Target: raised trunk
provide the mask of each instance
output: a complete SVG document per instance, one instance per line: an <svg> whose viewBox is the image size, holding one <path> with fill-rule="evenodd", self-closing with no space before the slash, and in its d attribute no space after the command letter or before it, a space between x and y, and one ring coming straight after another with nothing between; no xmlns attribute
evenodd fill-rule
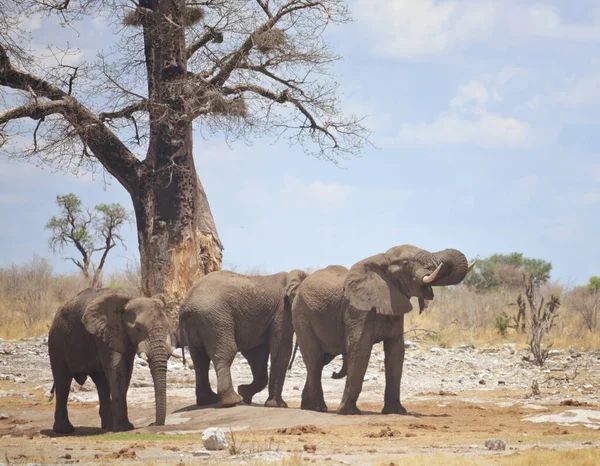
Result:
<svg viewBox="0 0 600 466"><path fill-rule="evenodd" d="M444 286L455 285L461 282L465 277L468 272L468 262L465 256L460 251L453 249L447 249L436 253L431 254L436 258L438 264L440 260L443 264L443 265L436 280L431 284L435 286Z"/></svg>
<svg viewBox="0 0 600 466"><path fill-rule="evenodd" d="M150 367L153 380L155 396L155 424L162 427L165 423L166 415L166 406L167 402L166 397L167 375L167 361L166 358L164 360L152 361L150 363Z"/></svg>

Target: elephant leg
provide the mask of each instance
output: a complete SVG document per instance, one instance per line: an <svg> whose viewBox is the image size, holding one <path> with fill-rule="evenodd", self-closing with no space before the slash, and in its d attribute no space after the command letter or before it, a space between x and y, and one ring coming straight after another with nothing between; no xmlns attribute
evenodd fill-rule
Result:
<svg viewBox="0 0 600 466"><path fill-rule="evenodd" d="M265 404L266 407L275 407L288 408L287 403L283 400L282 395L283 387L293 347L293 327L290 313L284 313L283 317L280 321L276 321L270 329L269 334L269 345L271 360L271 364L269 378L269 397Z"/></svg>
<svg viewBox="0 0 600 466"><path fill-rule="evenodd" d="M126 355L111 350L108 355L103 357L103 362L104 370L110 388L111 402L112 431L115 432L133 430L134 426L129 420L128 416L127 397L128 383L130 375L129 365ZM108 364L104 363L107 359Z"/></svg>
<svg viewBox="0 0 600 466"><path fill-rule="evenodd" d="M53 430L58 433L62 433L66 434L71 433L75 430L68 418L67 404L72 380L72 377L66 365L62 366L58 371L53 363L54 391L55 389L55 414Z"/></svg>
<svg viewBox="0 0 600 466"><path fill-rule="evenodd" d="M243 398L244 403L251 404L253 396L264 389L267 385L268 381L268 367L269 347L266 345L261 345L242 353L249 363L252 373L253 379L250 384L238 386L238 392Z"/></svg>
<svg viewBox="0 0 600 466"><path fill-rule="evenodd" d="M95 372L91 374L91 378L97 388L99 400L99 413L101 420L101 427L105 430L111 430L112 428L110 391L108 381L104 373L105 372Z"/></svg>
<svg viewBox="0 0 600 466"><path fill-rule="evenodd" d="M364 320L359 317L359 321L353 321L353 326L347 326L347 350L345 356L347 360L347 375L345 387L341 402L337 412L340 414L362 414L357 405L357 401L361 391L364 377L368 366L372 347L372 338L374 318L374 314L369 313Z"/></svg>
<svg viewBox="0 0 600 466"><path fill-rule="evenodd" d="M218 395L213 391L210 385L209 377L210 359L204 347L200 347L190 346L189 349L192 359L195 373L196 385L195 389L196 393L196 404L199 406L203 406L218 403L219 399Z"/></svg>
<svg viewBox="0 0 600 466"><path fill-rule="evenodd" d="M215 367L217 375L217 391L220 403L222 407L230 407L238 404L244 399L234 391L231 374L231 365L237 352L237 346L233 337L225 331L220 331L217 329L212 329L216 334L223 335L212 348L207 345L207 351Z"/></svg>
<svg viewBox="0 0 600 466"><path fill-rule="evenodd" d="M385 390L383 414L406 414L406 410L402 405L400 401L400 387L405 351L403 334L393 339L384 341L385 365L386 385Z"/></svg>
<svg viewBox="0 0 600 466"><path fill-rule="evenodd" d="M302 392L301 405L301 409L310 410L321 412L327 412L328 408L325 402L324 397L321 380L324 364L324 356L316 339L311 330L301 329L296 329L296 336L299 346L307 371L306 381Z"/></svg>

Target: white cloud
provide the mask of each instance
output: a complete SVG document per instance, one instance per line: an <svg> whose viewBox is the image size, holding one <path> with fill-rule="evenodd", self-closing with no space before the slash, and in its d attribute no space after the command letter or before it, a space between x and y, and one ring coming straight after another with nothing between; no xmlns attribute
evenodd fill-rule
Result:
<svg viewBox="0 0 600 466"><path fill-rule="evenodd" d="M600 103L600 90L598 83L600 80L600 73L598 70L594 70L593 72L575 79L567 86L562 90L555 94L555 100L560 104L566 106L596 105Z"/></svg>
<svg viewBox="0 0 600 466"><path fill-rule="evenodd" d="M586 24L565 22L556 10L549 5L527 4L519 0L377 0L355 0L354 14L362 23L378 33L370 35L373 53L379 56L402 59L413 59L455 50L486 45L503 49L541 40L555 40L579 42L600 42L600 23Z"/></svg>
<svg viewBox="0 0 600 466"><path fill-rule="evenodd" d="M489 99L489 93L483 84L477 81L472 81L461 87L458 92L458 95L451 100L450 103L451 108L461 111L469 110L473 110L477 113L481 113L485 111L486 105Z"/></svg>
<svg viewBox="0 0 600 466"><path fill-rule="evenodd" d="M335 183L327 183L317 180L309 184L304 183L296 177L285 177L284 186L281 192L284 202L296 208L302 208L317 209L323 211L328 211L333 209L345 207L352 196L353 192L353 187L347 185Z"/></svg>
<svg viewBox="0 0 600 466"><path fill-rule="evenodd" d="M591 167L591 172L592 180L595 182L600 183L600 164L596 164Z"/></svg>
<svg viewBox="0 0 600 466"><path fill-rule="evenodd" d="M25 15L21 15L19 18L19 25L20 29L24 32L31 32L37 30L41 28L41 24L42 16L39 12L35 14Z"/></svg>
<svg viewBox="0 0 600 466"><path fill-rule="evenodd" d="M476 81L472 81L459 89L457 96L450 101L451 110L443 112L430 123L411 123L402 125L395 141L400 144L422 146L449 145L461 145L485 148L514 147L526 147L537 143L537 138L529 123L489 112L486 107L489 100L489 93L483 84Z"/></svg>
<svg viewBox="0 0 600 466"><path fill-rule="evenodd" d="M594 192L589 192L584 194L581 198L582 203L586 205L600 205L600 191L592 191Z"/></svg>

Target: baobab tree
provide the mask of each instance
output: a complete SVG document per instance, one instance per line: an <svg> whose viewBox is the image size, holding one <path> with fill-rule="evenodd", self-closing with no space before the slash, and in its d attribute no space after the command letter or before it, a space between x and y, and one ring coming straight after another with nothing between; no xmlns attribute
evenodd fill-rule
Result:
<svg viewBox="0 0 600 466"><path fill-rule="evenodd" d="M222 245L193 158L194 125L206 135L223 134L229 138L245 138L267 134L285 138L317 156L334 161L357 154L368 139L368 133L358 117L341 113L336 94L337 86L328 74L331 64L337 60L322 37L327 26L350 20L344 0L0 0L0 84L4 109L0 111L0 145L8 156L40 161L62 169L79 172L100 165L126 188L132 199L138 234L143 291L147 294L162 292L176 302L198 276L220 268ZM99 52L97 61L75 62L66 59L73 49L53 48L56 66L40 65L29 48L22 22L39 14L44 22L55 16L85 36L86 30L80 26L92 16L111 23L117 42L113 49Z"/></svg>

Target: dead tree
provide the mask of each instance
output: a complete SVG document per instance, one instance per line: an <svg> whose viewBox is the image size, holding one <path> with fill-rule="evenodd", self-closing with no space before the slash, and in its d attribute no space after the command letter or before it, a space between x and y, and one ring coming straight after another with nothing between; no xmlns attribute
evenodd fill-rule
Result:
<svg viewBox="0 0 600 466"><path fill-rule="evenodd" d="M0 150L14 157L32 158L75 173L100 165L126 188L132 199L137 225L143 290L147 294L162 292L172 301L178 301L197 278L221 267L222 247L204 189L197 174L193 153L193 123L207 135L222 133L231 139L269 133L301 145L317 156L334 161L357 154L369 137L359 117L342 115L336 97L336 83L327 72L337 56L331 53L321 35L329 24L349 21L347 8L343 0L205 0L0 0L0 53L0 102L9 103L0 113ZM96 63L66 63L70 49L55 50L57 65L40 71L28 50L21 19L40 13L46 22L53 14L75 29L86 16L104 14L113 20L113 31L121 40L111 53L101 53ZM30 145L10 141L12 136L29 133Z"/></svg>
<svg viewBox="0 0 600 466"><path fill-rule="evenodd" d="M544 365L553 343L548 341L548 335L550 331L554 326L560 304L560 298L552 294L547 304L542 296L539 305L537 304L536 293L537 289L534 278L530 276L524 281L526 299L529 306L529 315L528 344L533 356L533 362L540 367ZM521 295L519 296L523 302Z"/></svg>

